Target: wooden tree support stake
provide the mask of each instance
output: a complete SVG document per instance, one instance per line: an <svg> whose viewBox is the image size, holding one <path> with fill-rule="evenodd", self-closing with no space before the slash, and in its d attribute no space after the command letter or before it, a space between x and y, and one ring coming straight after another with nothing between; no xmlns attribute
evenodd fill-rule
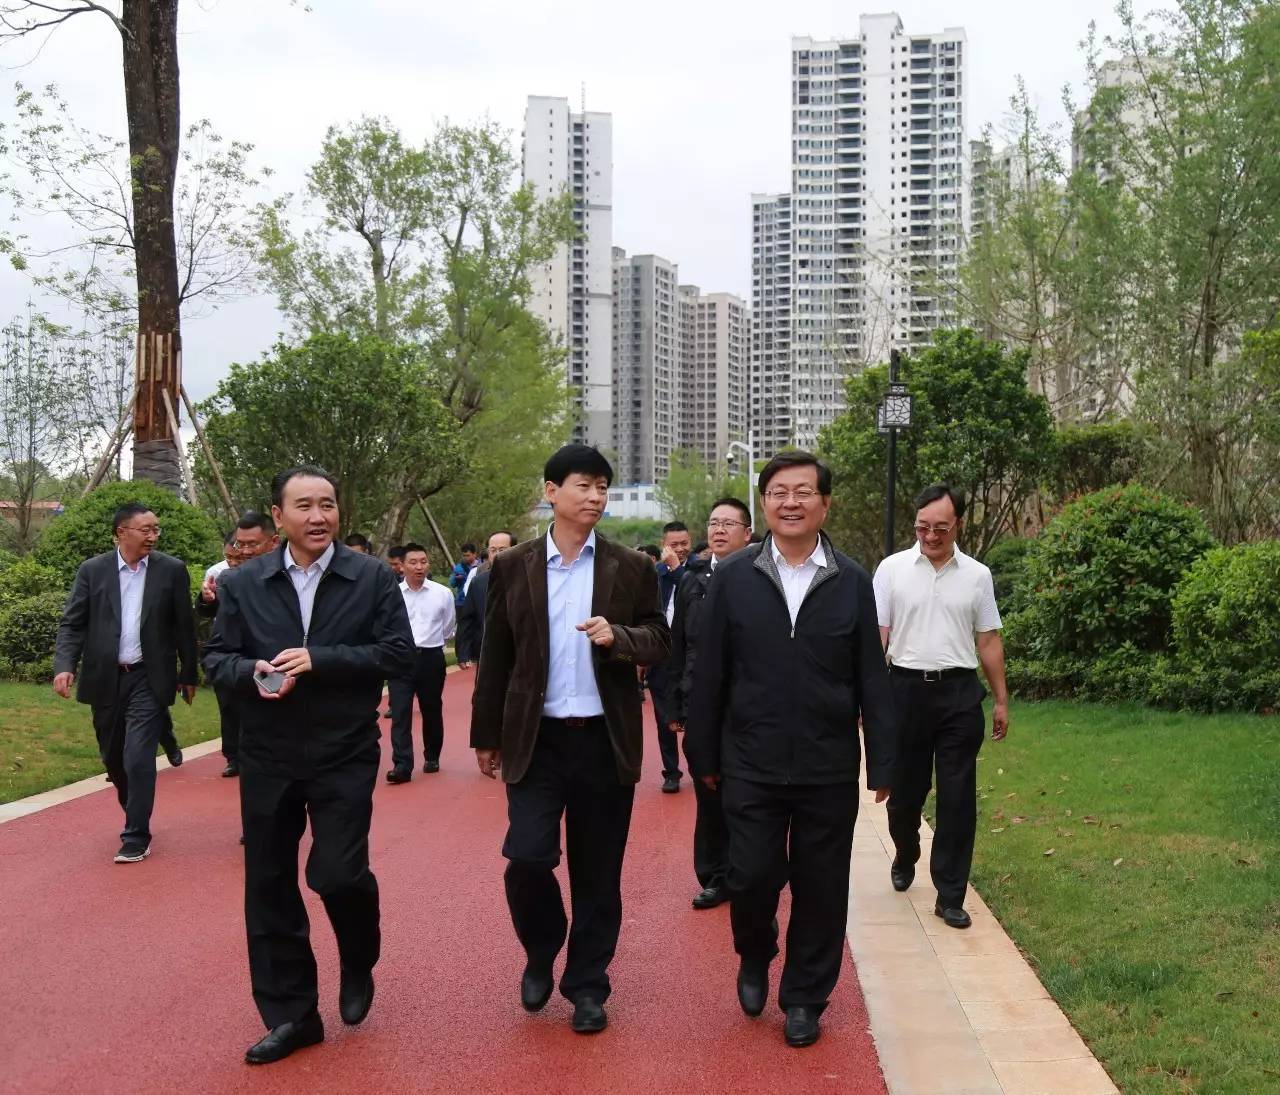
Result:
<svg viewBox="0 0 1280 1095"><path fill-rule="evenodd" d="M454 561L444 537L434 517L421 496L417 496L417 501L433 533L445 556L451 571L454 565Z"/></svg>
<svg viewBox="0 0 1280 1095"><path fill-rule="evenodd" d="M97 465L83 492L82 497L88 494L100 484L110 466L132 429L130 423L138 396L136 388L118 423L110 436L108 445Z"/></svg>
<svg viewBox="0 0 1280 1095"><path fill-rule="evenodd" d="M239 518L239 512L224 481L219 464L207 439L193 403L187 393L184 386L180 386L179 392L190 417L205 456L208 462L222 501L233 521Z"/></svg>
<svg viewBox="0 0 1280 1095"><path fill-rule="evenodd" d="M193 475L180 437L178 420L171 395L166 387L160 390L173 440L187 484L189 502L194 506L198 505L197 493Z"/></svg>

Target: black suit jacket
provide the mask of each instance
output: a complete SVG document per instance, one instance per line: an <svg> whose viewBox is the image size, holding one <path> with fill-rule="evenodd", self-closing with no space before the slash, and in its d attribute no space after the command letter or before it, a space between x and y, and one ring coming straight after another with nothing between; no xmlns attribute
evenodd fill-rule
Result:
<svg viewBox="0 0 1280 1095"><path fill-rule="evenodd" d="M54 663L54 673L77 672L77 700L95 706L108 706L116 701L121 614L118 553L115 549L85 561L79 568L58 627ZM179 685L194 685L198 680L195 624L190 597L190 578L182 560L154 551L148 558L142 605L140 636L146 675L156 697L171 706Z"/></svg>
<svg viewBox="0 0 1280 1095"><path fill-rule="evenodd" d="M524 777L532 757L544 705L549 663L549 636L546 535L500 553L490 571L484 638L473 699L471 746L477 749L501 749L503 780L514 784ZM619 782L632 785L639 780L643 746L642 710L635 668L662 660L669 653L669 630L660 607L657 577L652 561L640 552L614 544L597 533L594 566L591 616L604 616L613 626L614 644L611 648L592 647L592 665L613 750Z"/></svg>
<svg viewBox="0 0 1280 1095"><path fill-rule="evenodd" d="M242 726L241 754L253 760L292 769L298 765L323 766L341 762L378 740L377 711L385 679L406 676L412 671L414 644L405 605L394 573L378 560L335 543L335 555L317 587L306 642L313 668L300 676L290 694L279 700L262 700L253 679L255 662L274 659L282 650L305 645L298 595L283 564L284 546L223 572L219 577L217 613L213 633L203 655L206 672L214 684L235 693Z"/></svg>
<svg viewBox="0 0 1280 1095"><path fill-rule="evenodd" d="M457 631L456 650L459 662L477 662L482 646L490 569L487 565L472 578L470 586L457 613Z"/></svg>

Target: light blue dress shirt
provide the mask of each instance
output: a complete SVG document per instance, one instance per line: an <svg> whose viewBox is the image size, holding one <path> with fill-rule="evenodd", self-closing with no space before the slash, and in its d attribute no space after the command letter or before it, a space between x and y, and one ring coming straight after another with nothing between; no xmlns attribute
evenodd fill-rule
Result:
<svg viewBox="0 0 1280 1095"><path fill-rule="evenodd" d="M309 566L305 568L296 563L287 545L284 554L284 565L298 596L300 612L303 628L303 646L307 645L316 593L320 581L331 563L335 553L334 544L331 542L319 558Z"/></svg>
<svg viewBox="0 0 1280 1095"><path fill-rule="evenodd" d="M552 718L582 718L603 715L604 710L594 676L592 661L592 645L585 632L578 631L576 626L591 617L594 585L595 532L591 532L578 557L568 566L563 565L563 558L548 529L547 537L547 594L549 629L549 664L543 715Z"/></svg>
<svg viewBox="0 0 1280 1095"><path fill-rule="evenodd" d="M118 650L118 664L131 665L144 660L140 634L142 607L147 571L148 558L144 556L139 561L136 569L131 568L117 550L121 613L121 623Z"/></svg>

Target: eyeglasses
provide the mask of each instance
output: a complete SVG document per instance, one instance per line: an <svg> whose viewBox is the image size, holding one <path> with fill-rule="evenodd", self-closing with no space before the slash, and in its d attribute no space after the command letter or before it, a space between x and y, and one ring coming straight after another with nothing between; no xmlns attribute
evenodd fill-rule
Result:
<svg viewBox="0 0 1280 1095"><path fill-rule="evenodd" d="M234 540L229 544L233 550L244 552L255 553L268 546L268 541L254 542L246 542Z"/></svg>
<svg viewBox="0 0 1280 1095"><path fill-rule="evenodd" d="M819 496L819 492L811 488L803 487L793 490L788 490L781 488L772 488L764 492L764 497L772 502L780 504L790 499L802 504L807 504Z"/></svg>
<svg viewBox="0 0 1280 1095"><path fill-rule="evenodd" d="M939 525L915 524L914 530L918 537L922 537L931 535L940 537L944 537L951 533L956 525L937 524Z"/></svg>
<svg viewBox="0 0 1280 1095"><path fill-rule="evenodd" d="M145 537L153 536L158 538L161 534L162 529L158 526L153 525L144 527L134 526L119 526L119 530L126 530L139 532Z"/></svg>
<svg viewBox="0 0 1280 1095"><path fill-rule="evenodd" d="M708 522L708 530L720 529L727 530L737 527L747 527L746 523L740 520L726 519L711 519Z"/></svg>

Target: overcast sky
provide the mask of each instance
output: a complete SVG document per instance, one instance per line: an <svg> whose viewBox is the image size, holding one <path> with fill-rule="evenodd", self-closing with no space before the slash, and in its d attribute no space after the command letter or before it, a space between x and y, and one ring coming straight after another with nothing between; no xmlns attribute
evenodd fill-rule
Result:
<svg viewBox="0 0 1280 1095"><path fill-rule="evenodd" d="M655 252L679 263L682 282L749 295L750 193L789 187L789 49L792 34L826 38L858 34L857 6L807 0L657 0L623 5L555 0L311 0L311 11L283 0L182 0L180 47L183 124L207 117L225 137L253 142L259 160L275 169L274 190L297 191L328 126L369 114L387 115L409 140L422 140L442 118L464 123L488 116L512 131L516 152L526 95L562 95L614 116L614 243L632 252ZM1084 63L1079 43L1093 18L1104 32L1117 29L1112 0L1036 3L1025 0L901 0L896 9L910 34L963 26L970 46L969 137L1003 118L1019 73L1047 118L1066 121L1060 103L1064 83L1084 94ZM119 39L104 17L84 14L66 23L39 51L23 42L0 51L5 76L33 87L56 82L80 124L124 137L125 129ZM209 393L230 362L253 360L269 347L282 324L269 298L241 301L185 326L186 387L197 400ZM0 323L25 309L29 283L7 269L0 273ZM12 94L5 92L0 110L11 116Z"/></svg>

